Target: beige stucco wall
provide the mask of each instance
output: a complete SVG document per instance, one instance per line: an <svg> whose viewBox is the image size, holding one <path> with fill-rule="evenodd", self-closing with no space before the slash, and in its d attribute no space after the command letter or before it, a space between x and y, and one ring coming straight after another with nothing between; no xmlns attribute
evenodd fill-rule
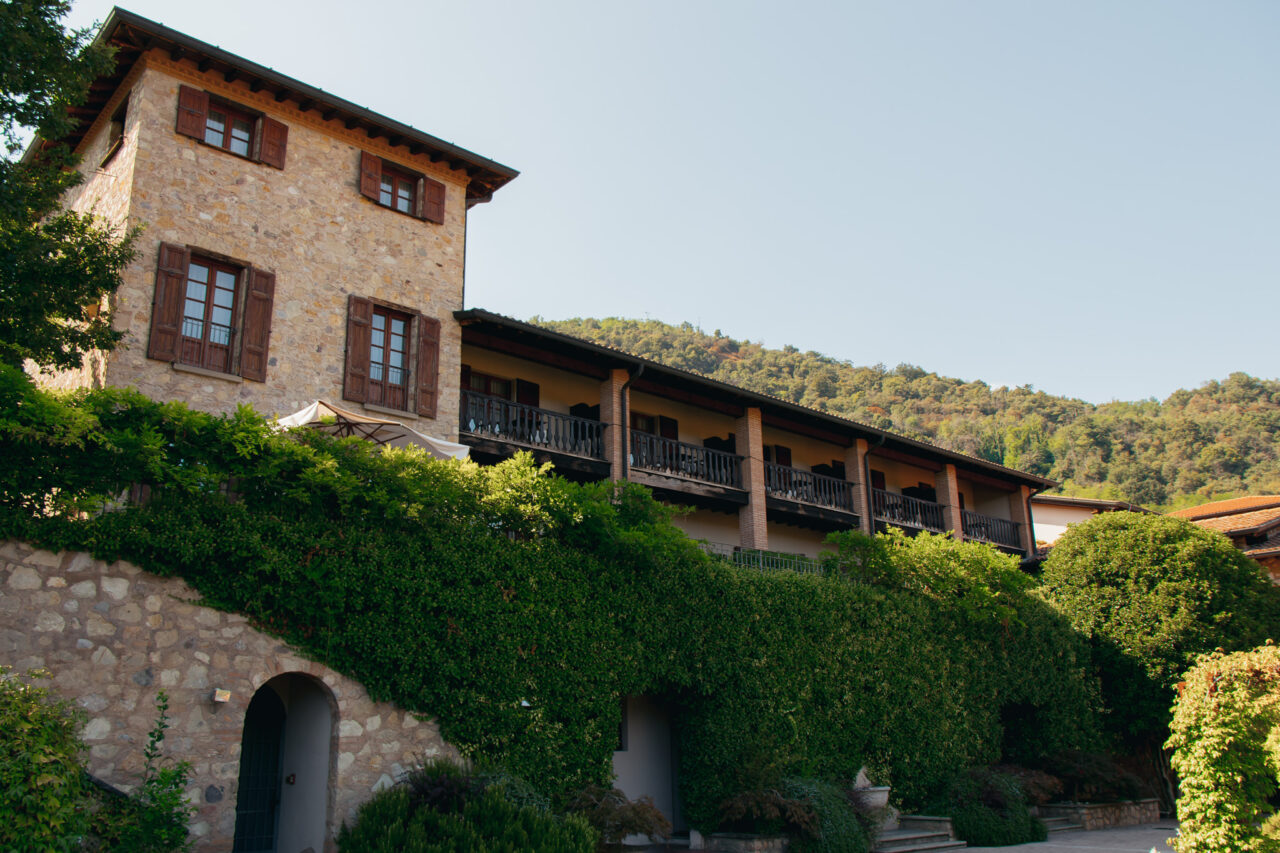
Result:
<svg viewBox="0 0 1280 853"><path fill-rule="evenodd" d="M443 437L456 436L460 334L451 312L462 307L466 175L346 127L249 89L247 82L225 83L219 74L200 74L190 61L175 62L153 51L133 81L129 107L130 145L136 149L128 213L129 223L143 226L137 259L128 269L116 298L116 324L129 332L126 345L111 357L105 378L109 385L136 387L152 398L180 400L209 411L228 411L245 402L267 413L286 414L317 398L341 401L348 294L383 299L440 319L442 327L438 411L436 420L404 417L420 430ZM176 371L169 364L145 358L159 245L161 241L184 244L276 273L276 288L266 383L237 382ZM211 148L175 132L178 87L185 82L281 120L289 126L286 166L283 171ZM359 195L358 167L362 148L447 184L445 224L428 223L382 207Z"/></svg>
<svg viewBox="0 0 1280 853"><path fill-rule="evenodd" d="M1069 526L1090 519L1095 513L1089 508L1061 506L1040 503L1032 499L1034 536L1036 540L1051 544L1056 541Z"/></svg>
<svg viewBox="0 0 1280 853"><path fill-rule="evenodd" d="M631 391L630 395L629 412L664 416L678 419L679 441L700 446L705 438L713 436L726 437L736 431L736 421L733 417L649 394Z"/></svg>
<svg viewBox="0 0 1280 853"><path fill-rule="evenodd" d="M196 850L230 850L234 831L240 747L245 711L255 692L278 674L295 673L314 681L329 696L332 714L326 850L342 821L352 821L356 807L421 757L456 754L441 738L437 727L387 703L373 701L359 683L307 659L273 637L256 630L241 616L197 605L198 595L179 579L161 579L125 562L104 563L82 553L49 553L12 541L0 544L0 661L20 671L41 666L52 672L52 687L84 709L88 721L81 735L89 750L87 768L91 773L125 790L137 783L148 733L155 721L154 699L161 687L169 693L171 726L164 745L166 754L193 764L187 796L199 809L191 825ZM232 691L229 703L212 702L214 687Z"/></svg>
<svg viewBox="0 0 1280 853"><path fill-rule="evenodd" d="M737 515L701 509L674 519L674 524L685 532L692 539L727 545L740 545L739 521Z"/></svg>
<svg viewBox="0 0 1280 853"><path fill-rule="evenodd" d="M552 411L568 413L571 406L578 403L597 405L601 403L601 380L531 362L492 350L474 346L463 346L461 362L467 364L474 371L509 380L520 379L539 383L540 407Z"/></svg>
<svg viewBox="0 0 1280 853"><path fill-rule="evenodd" d="M819 531L814 531L790 525L771 522L767 525L769 550L773 551L796 554L802 554L809 557L817 557L819 553L835 550L823 543L826 534Z"/></svg>
<svg viewBox="0 0 1280 853"><path fill-rule="evenodd" d="M900 493L902 488L915 486L922 482L931 485L935 484L936 473L926 469L882 457L872 455L869 459L869 469L884 472L887 492Z"/></svg>
<svg viewBox="0 0 1280 853"><path fill-rule="evenodd" d="M814 465L830 464L834 461L844 461L847 449L833 444L765 425L762 431L764 444L769 445L781 444L792 451L792 467L802 470L811 470Z"/></svg>

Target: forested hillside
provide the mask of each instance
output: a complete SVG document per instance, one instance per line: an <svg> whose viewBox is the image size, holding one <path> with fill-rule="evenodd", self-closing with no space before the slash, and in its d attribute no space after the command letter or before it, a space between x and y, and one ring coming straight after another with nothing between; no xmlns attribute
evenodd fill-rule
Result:
<svg viewBox="0 0 1280 853"><path fill-rule="evenodd" d="M535 323L784 399L1061 481L1063 494L1122 499L1156 508L1173 508L1241 494L1280 493L1280 382L1238 373L1192 390L1179 390L1163 401L1115 402L1098 405L1020 387L1012 389L940 376L916 366L859 366L791 346L779 350L698 329L687 323L677 327L653 320L579 319L556 321L534 318Z"/></svg>

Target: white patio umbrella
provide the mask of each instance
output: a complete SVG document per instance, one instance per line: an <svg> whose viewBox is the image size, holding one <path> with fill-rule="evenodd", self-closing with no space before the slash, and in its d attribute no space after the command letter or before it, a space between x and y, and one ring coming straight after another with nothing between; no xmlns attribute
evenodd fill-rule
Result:
<svg viewBox="0 0 1280 853"><path fill-rule="evenodd" d="M319 400L290 415L277 419L280 428L307 427L321 430L340 437L356 436L383 446L398 447L410 445L420 446L438 459L463 459L469 455L468 446L425 435L400 422L341 409L323 400Z"/></svg>

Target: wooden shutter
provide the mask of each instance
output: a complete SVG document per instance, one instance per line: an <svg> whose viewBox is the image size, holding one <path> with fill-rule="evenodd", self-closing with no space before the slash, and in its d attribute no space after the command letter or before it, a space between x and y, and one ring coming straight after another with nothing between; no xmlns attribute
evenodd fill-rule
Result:
<svg viewBox="0 0 1280 853"><path fill-rule="evenodd" d="M194 138L203 140L206 126L209 103L209 95L205 91L184 85L179 88L176 132Z"/></svg>
<svg viewBox="0 0 1280 853"><path fill-rule="evenodd" d="M669 418L665 416L659 416L659 435L663 438L674 440L678 440L678 421L673 418Z"/></svg>
<svg viewBox="0 0 1280 853"><path fill-rule="evenodd" d="M288 127L283 123L269 117L263 116L259 124L259 153L258 160L263 163L279 169L284 169L287 144Z"/></svg>
<svg viewBox="0 0 1280 853"><path fill-rule="evenodd" d="M382 164L381 159L367 152L362 151L360 167L360 191L362 195L376 202L380 199Z"/></svg>
<svg viewBox="0 0 1280 853"><path fill-rule="evenodd" d="M369 300L350 295L349 300L344 383L343 388L344 399L360 402L366 401L368 391L373 303Z"/></svg>
<svg viewBox="0 0 1280 853"><path fill-rule="evenodd" d="M160 243L156 285L153 300L150 336L147 354L149 358L172 362L178 359L180 340L180 329L183 300L190 256L189 250L182 245Z"/></svg>
<svg viewBox="0 0 1280 853"><path fill-rule="evenodd" d="M437 396L439 364L440 324L438 319L419 315L418 319L419 331L419 348L416 378L418 389L417 414L421 417L435 418L437 413Z"/></svg>
<svg viewBox="0 0 1280 853"><path fill-rule="evenodd" d="M440 224L444 223L446 188L443 183L425 177L419 180L420 218L431 222Z"/></svg>
<svg viewBox="0 0 1280 853"><path fill-rule="evenodd" d="M871 474L871 481L873 489L886 490L886 481L884 472L872 469Z"/></svg>
<svg viewBox="0 0 1280 853"><path fill-rule="evenodd" d="M791 451L789 447L778 445L774 445L774 460L777 465L785 467L792 467L792 462Z"/></svg>
<svg viewBox="0 0 1280 853"><path fill-rule="evenodd" d="M247 290L241 342L240 373L243 378L260 382L265 382L268 357L275 284L275 274L267 271L251 268L246 271Z"/></svg>
<svg viewBox="0 0 1280 853"><path fill-rule="evenodd" d="M540 386L536 383L520 379L515 379L515 402L525 405L536 407L540 406Z"/></svg>
<svg viewBox="0 0 1280 853"><path fill-rule="evenodd" d="M460 386L462 390L467 391L471 390L470 386L471 370L470 365L466 364L462 364L461 367Z"/></svg>

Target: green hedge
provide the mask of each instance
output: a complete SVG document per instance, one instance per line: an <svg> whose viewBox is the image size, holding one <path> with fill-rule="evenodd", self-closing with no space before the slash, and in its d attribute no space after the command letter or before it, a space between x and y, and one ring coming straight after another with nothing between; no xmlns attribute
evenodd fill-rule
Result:
<svg viewBox="0 0 1280 853"><path fill-rule="evenodd" d="M113 390L64 399L33 390L22 375L0 374L0 535L132 561L159 575L182 575L213 606L237 610L318 660L362 682L373 696L437 718L445 738L468 754L500 763L546 789L559 804L577 787L608 781L622 695L652 694L676 706L684 811L695 827L714 825L717 805L734 788L742 761L765 753L790 775L847 778L863 763L909 803L919 804L960 767L996 761L1004 753L1032 754L1096 745L1097 689L1078 637L1030 592L1013 559L990 548L937 537L841 538L842 558L825 577L734 568L699 551L669 520L670 511L633 483L574 484L540 470L525 457L492 467L432 460L412 451L379 452L356 440L334 440L311 431L282 436L248 408L220 418ZM150 501L125 507L117 499L133 482L150 486ZM1006 735L1001 709L1017 706L1025 723Z"/></svg>

